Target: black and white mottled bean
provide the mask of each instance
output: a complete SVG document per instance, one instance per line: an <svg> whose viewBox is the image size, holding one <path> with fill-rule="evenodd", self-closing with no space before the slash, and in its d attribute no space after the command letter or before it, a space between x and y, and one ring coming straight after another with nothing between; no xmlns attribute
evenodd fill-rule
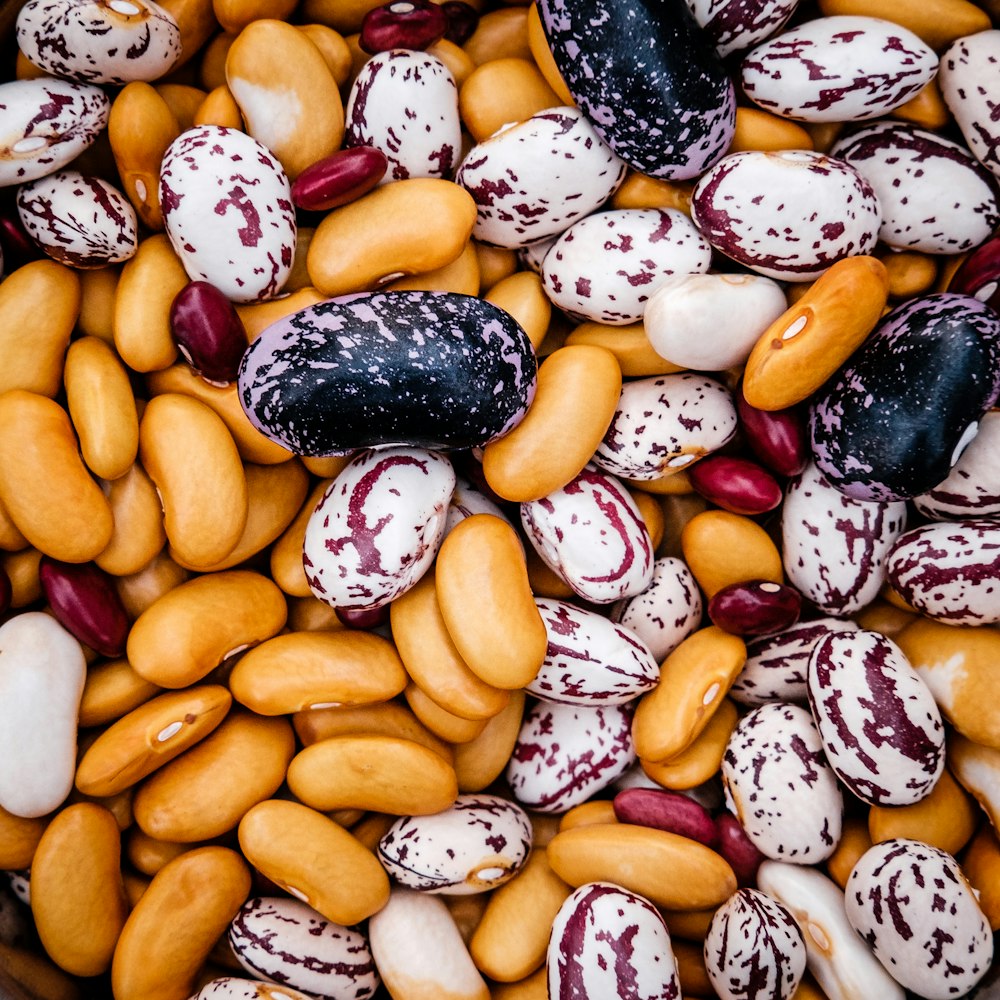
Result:
<svg viewBox="0 0 1000 1000"><path fill-rule="evenodd" d="M535 602L547 630L548 642L545 659L537 675L525 688L528 693L545 701L595 706L626 704L657 685L660 674L658 662L648 648L636 634L599 614L553 598L536 597Z"/></svg>
<svg viewBox="0 0 1000 1000"><path fill-rule="evenodd" d="M527 334L507 312L481 299L455 293L414 291L354 294L323 302L293 314L267 328L244 355L238 381L241 403L252 423L266 435L301 455L345 454L359 448L403 444L438 449L468 448L482 445L512 429L522 419L535 393L537 361Z"/></svg>
<svg viewBox="0 0 1000 1000"><path fill-rule="evenodd" d="M134 256L138 247L138 225L135 211L130 202L112 185L98 177L85 175L76 170L62 170L24 184L18 188L16 201L20 219L28 235L53 259L76 268L95 268L122 262Z"/></svg>
<svg viewBox="0 0 1000 1000"><path fill-rule="evenodd" d="M861 500L901 501L932 488L950 472L1000 392L1000 317L988 306L969 296L944 292L910 300L889 312L849 361L814 399L810 424L812 448L817 466L832 486L849 496Z"/></svg>
<svg viewBox="0 0 1000 1000"><path fill-rule="evenodd" d="M680 643L698 627L702 619L703 603L701 592L693 575L684 560L673 556L663 556L654 561L652 582L639 594L616 603L611 610L611 620L627 627L645 643L658 663L662 662Z"/></svg>
<svg viewBox="0 0 1000 1000"><path fill-rule="evenodd" d="M467 895L490 891L512 879L526 862L532 843L532 826L524 810L514 802L491 794L461 794L450 808L432 815L399 817L381 838L377 850L378 858L395 882L423 892L450 895Z"/></svg>
<svg viewBox="0 0 1000 1000"><path fill-rule="evenodd" d="M606 145L580 110L573 107L556 107L540 111L527 120L504 128L472 148L463 160L454 179L472 195L477 207L477 219L472 233L477 240L495 246L518 249L559 234L602 205L619 186L625 175L626 166Z"/></svg>
<svg viewBox="0 0 1000 1000"><path fill-rule="evenodd" d="M305 903L292 898L253 896L245 902L230 924L228 940L234 954L244 969L273 983L303 991L314 997L330 1000L366 1000L376 992L380 982L366 937L357 928L348 928L331 922Z"/></svg>
<svg viewBox="0 0 1000 1000"><path fill-rule="evenodd" d="M312 594L331 606L347 609L372 609L384 606L413 586L430 566L444 537L448 509L456 480L450 460L434 452L416 448L398 447L362 452L353 458L327 489L307 523L303 545L303 566Z"/></svg>
<svg viewBox="0 0 1000 1000"><path fill-rule="evenodd" d="M943 770L945 734L940 711L930 690L893 641L873 631L854 630L827 634L814 648L808 667L808 697L828 762L848 789L865 803L882 806L901 806L916 803L931 793Z"/></svg>
<svg viewBox="0 0 1000 1000"><path fill-rule="evenodd" d="M1000 622L1000 520L973 518L951 522L940 522L923 525L901 535L888 553L887 572L889 581L903 599L932 619L955 625L986 625Z"/></svg>
<svg viewBox="0 0 1000 1000"><path fill-rule="evenodd" d="M724 155L735 130L735 90L708 38L703 36L684 0L592 0L584 6L563 0L541 0L538 8L543 29L558 68L574 100L615 153L639 172L662 179L693 178Z"/></svg>
<svg viewBox="0 0 1000 1000"><path fill-rule="evenodd" d="M730 897L714 914L705 937L703 950L706 972L720 1000L791 1000L806 969L806 950L802 932L793 916L785 906L755 888L742 888Z"/></svg>
<svg viewBox="0 0 1000 1000"><path fill-rule="evenodd" d="M67 165L95 141L108 123L111 101L99 87L50 78L9 81L0 85L0 188L38 179Z"/></svg>
<svg viewBox="0 0 1000 1000"><path fill-rule="evenodd" d="M292 269L297 230L289 180L278 162L262 143L235 129L204 124L185 131L169 145L163 157L160 174L160 200L167 236L191 279L208 281L234 302L251 302L279 295Z"/></svg>
<svg viewBox="0 0 1000 1000"><path fill-rule="evenodd" d="M606 1000L680 1000L681 990L669 933L663 918L653 904L642 896L608 882L591 882L578 887L562 904L553 923L546 956L548 995L551 1000L580 1000L585 997Z"/></svg>
<svg viewBox="0 0 1000 1000"><path fill-rule="evenodd" d="M934 78L939 63L936 54L915 33L890 21L867 16L839 15L815 19L794 27L749 52L741 66L741 80L746 95L761 107L782 117L811 122L861 121L886 115L910 99Z"/></svg>
<svg viewBox="0 0 1000 1000"><path fill-rule="evenodd" d="M886 560L890 547L905 528L907 512L905 502L853 499L832 486L813 462L787 486L782 513L782 548L784 569L791 583L826 615L851 616L876 598L886 578Z"/></svg>
<svg viewBox="0 0 1000 1000"><path fill-rule="evenodd" d="M516 801L529 809L548 814L564 812L609 786L630 767L636 757L631 733L632 705L596 707L538 702L525 716L505 773Z"/></svg>
<svg viewBox="0 0 1000 1000"><path fill-rule="evenodd" d="M981 245L1000 224L996 181L963 146L937 134L904 122L876 122L838 141L829 152L857 169L873 187L883 213L879 239L892 248L936 254L955 254Z"/></svg>
<svg viewBox="0 0 1000 1000"><path fill-rule="evenodd" d="M722 764L722 777L728 809L736 815L749 839L765 857L808 865L825 859L834 852L841 836L843 803L837 779L825 758L819 733L809 711L798 705L776 702L757 707L739 721L726 747Z"/></svg>
<svg viewBox="0 0 1000 1000"><path fill-rule="evenodd" d="M654 480L685 467L722 447L735 435L738 421L732 393L718 381L701 375L684 372L630 381L623 386L619 402L608 429L593 457L594 464L615 476L643 481Z"/></svg>
<svg viewBox="0 0 1000 1000"><path fill-rule="evenodd" d="M807 680L809 661L813 650L820 640L833 632L856 630L860 627L853 620L823 617L797 623L779 632L747 640L747 660L729 692L731 698L743 705L756 706L776 701L799 702L805 703L808 699Z"/></svg>
<svg viewBox="0 0 1000 1000"><path fill-rule="evenodd" d="M775 34L783 28L798 6L800 0L687 0L687 4L698 23L714 43L718 54L723 58L750 48Z"/></svg>
<svg viewBox="0 0 1000 1000"><path fill-rule="evenodd" d="M711 248L686 215L677 209L611 209L584 217L564 232L544 258L541 272L545 291L552 302L572 317L615 326L626 325L641 321L646 303L659 281L674 274L698 273L707 271L711 261Z"/></svg>
<svg viewBox="0 0 1000 1000"><path fill-rule="evenodd" d="M872 846L857 862L848 879L845 896L846 918L872 949L876 957L896 981L926 1000L945 1000L965 996L989 972L994 950L992 931L973 891L953 855L919 841L897 838Z"/></svg>
<svg viewBox="0 0 1000 1000"><path fill-rule="evenodd" d="M168 73L181 56L180 30L174 16L152 0L28 0L17 15L16 30L18 46L31 62L55 76L80 82L119 85L134 81L152 81Z"/></svg>
<svg viewBox="0 0 1000 1000"><path fill-rule="evenodd" d="M786 281L812 281L841 258L870 253L876 246L882 213L871 185L852 167L842 161L816 152L801 149L776 152L746 151L729 154L701 177L692 193L692 219L715 249L765 276Z"/></svg>
<svg viewBox="0 0 1000 1000"><path fill-rule="evenodd" d="M372 146L385 153L389 164L382 183L403 179L425 177L450 179L459 161L461 150L461 125L458 106L458 90L451 72L440 59L430 53L403 48L395 48L376 54L367 60L352 85L345 109L345 147Z"/></svg>
<svg viewBox="0 0 1000 1000"><path fill-rule="evenodd" d="M521 521L529 540L544 562L582 598L596 604L607 604L642 593L652 581L653 571L652 541L644 521L634 501L618 479L589 465L564 487L538 500L521 503Z"/></svg>

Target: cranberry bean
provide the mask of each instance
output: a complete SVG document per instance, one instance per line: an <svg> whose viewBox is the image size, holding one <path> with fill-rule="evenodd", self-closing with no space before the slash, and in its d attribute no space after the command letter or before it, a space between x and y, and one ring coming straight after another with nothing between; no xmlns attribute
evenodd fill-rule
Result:
<svg viewBox="0 0 1000 1000"><path fill-rule="evenodd" d="M49 602L58 621L81 642L107 657L121 656L124 652L130 624L111 577L93 563L75 564L65 563L44 555L39 566L39 576L46 598Z"/></svg>
<svg viewBox="0 0 1000 1000"><path fill-rule="evenodd" d="M771 411L762 410L752 406L745 400L742 391L737 391L735 395L739 420L748 444L760 461L778 474L784 476L795 476L803 471L809 459L809 452L806 422L802 412L795 408Z"/></svg>
<svg viewBox="0 0 1000 1000"><path fill-rule="evenodd" d="M393 49L425 50L445 36L448 25L448 17L439 5L427 0L395 0L389 3L371 10L364 16L358 45L366 52L372 55Z"/></svg>
<svg viewBox="0 0 1000 1000"><path fill-rule="evenodd" d="M709 847L716 847L718 836L717 828L707 810L697 802L682 793L656 789L635 787L626 789L618 793L613 800L615 815L619 822L628 823L655 828L696 840Z"/></svg>
<svg viewBox="0 0 1000 1000"><path fill-rule="evenodd" d="M952 276L947 288L949 292L970 295L1000 312L1000 236L994 236L969 254Z"/></svg>
<svg viewBox="0 0 1000 1000"><path fill-rule="evenodd" d="M718 455L711 456L692 466L689 472L691 483L697 492L716 505L737 514L758 515L774 509L781 503L782 491L778 481L759 465L743 458Z"/></svg>
<svg viewBox="0 0 1000 1000"><path fill-rule="evenodd" d="M758 868L765 857L750 840L739 821L731 812L723 811L715 816L715 821L718 851L731 866L741 886L751 885L755 881Z"/></svg>
<svg viewBox="0 0 1000 1000"><path fill-rule="evenodd" d="M788 628L797 621L801 610L801 598L798 592L791 587L768 580L754 580L732 584L719 590L709 601L708 614L713 623L726 631L742 636L765 635Z"/></svg>
<svg viewBox="0 0 1000 1000"><path fill-rule="evenodd" d="M181 353L197 374L213 385L226 385L236 380L240 363L248 345L247 332L231 301L215 286L205 281L192 281L182 289L173 300L170 311L171 333Z"/></svg>
<svg viewBox="0 0 1000 1000"><path fill-rule="evenodd" d="M324 212L359 198L376 187L386 172L388 160L384 152L374 147L363 145L341 150L316 162L301 172L292 185L292 199L297 208L308 211Z"/></svg>

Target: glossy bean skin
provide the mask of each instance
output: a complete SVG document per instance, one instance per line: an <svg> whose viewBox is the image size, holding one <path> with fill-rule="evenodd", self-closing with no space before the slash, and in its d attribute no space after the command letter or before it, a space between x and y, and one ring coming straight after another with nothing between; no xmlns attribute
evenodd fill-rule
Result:
<svg viewBox="0 0 1000 1000"><path fill-rule="evenodd" d="M802 472L809 458L806 423L802 414L794 409L773 411L759 409L750 405L740 390L736 395L737 410L742 428L752 450L763 463L779 475L794 476Z"/></svg>
<svg viewBox="0 0 1000 1000"><path fill-rule="evenodd" d="M39 567L39 575L42 586L57 618L82 642L108 658L123 654L129 626L125 611L109 577L95 565L61 563L44 556Z"/></svg>
<svg viewBox="0 0 1000 1000"><path fill-rule="evenodd" d="M690 472L692 484L699 493L718 506L737 514L756 515L772 510L780 504L782 496L781 488L775 479L759 466L745 459L722 456L709 456L693 466Z"/></svg>
<svg viewBox="0 0 1000 1000"><path fill-rule="evenodd" d="M376 187L386 172L388 161L384 153L372 146L358 146L338 151L306 167L292 183L292 199L298 208L309 211L327 211L354 200Z"/></svg>
<svg viewBox="0 0 1000 1000"><path fill-rule="evenodd" d="M170 319L171 331L180 351L194 370L209 382L226 384L235 381L241 359L247 347L246 331L235 309L226 297L207 281L193 281L178 293L170 307Z"/></svg>
<svg viewBox="0 0 1000 1000"><path fill-rule="evenodd" d="M359 43L363 51L373 54L395 48L425 50L445 35L448 25L448 16L441 6L425 0L406 0L401 3L389 3L372 9L366 13L362 22Z"/></svg>
<svg viewBox="0 0 1000 1000"><path fill-rule="evenodd" d="M618 793L613 801L615 815L619 822L652 827L692 838L709 847L717 847L717 834L716 827L707 811L697 803L682 794L654 789L632 788Z"/></svg>
<svg viewBox="0 0 1000 1000"><path fill-rule="evenodd" d="M723 588L715 593L708 604L708 614L714 624L725 630L739 635L750 636L764 635L783 630L795 624L801 611L801 597L793 588L767 580L735 583Z"/></svg>

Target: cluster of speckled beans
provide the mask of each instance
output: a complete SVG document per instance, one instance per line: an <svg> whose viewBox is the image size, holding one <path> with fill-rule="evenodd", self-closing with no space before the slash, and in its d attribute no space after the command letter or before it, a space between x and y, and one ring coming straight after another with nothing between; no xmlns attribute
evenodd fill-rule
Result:
<svg viewBox="0 0 1000 1000"><path fill-rule="evenodd" d="M1000 424L1000 207L1000 37L991 0L640 0L540 0L533 6L454 0L27 0L17 19L17 78L0 86L0 241L5 259L0 304L0 790L0 994L49 1000L243 998L576 1000L719 997L723 1000L949 1000L988 987L1000 908Z"/></svg>

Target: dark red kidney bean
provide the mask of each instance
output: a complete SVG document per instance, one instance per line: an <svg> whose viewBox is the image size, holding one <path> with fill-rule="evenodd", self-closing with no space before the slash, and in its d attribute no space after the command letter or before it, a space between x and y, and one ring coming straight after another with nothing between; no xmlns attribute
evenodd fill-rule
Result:
<svg viewBox="0 0 1000 1000"><path fill-rule="evenodd" d="M447 19L445 38L455 44L461 46L470 38L478 26L479 14L471 5L460 0L448 0L440 6Z"/></svg>
<svg viewBox="0 0 1000 1000"><path fill-rule="evenodd" d="M710 814L697 802L678 792L648 788L630 788L619 792L612 801L616 818L621 822L650 827L693 839L710 847L714 847L717 840L717 829Z"/></svg>
<svg viewBox="0 0 1000 1000"><path fill-rule="evenodd" d="M794 588L767 580L755 580L732 584L721 589L710 600L708 606L709 617L716 626L735 635L746 636L766 635L788 628L797 621L801 612L801 596Z"/></svg>
<svg viewBox="0 0 1000 1000"><path fill-rule="evenodd" d="M326 211L355 200L376 187L384 175L388 165L387 157L381 150L368 146L358 146L341 150L310 165L296 179L292 186L292 199L297 208L308 211Z"/></svg>
<svg viewBox="0 0 1000 1000"><path fill-rule="evenodd" d="M735 393L738 414L747 443L760 461L778 475L790 477L800 474L809 462L810 454L805 416L798 408L770 411L759 410L747 403L740 387Z"/></svg>
<svg viewBox="0 0 1000 1000"><path fill-rule="evenodd" d="M389 604L377 608L369 609L335 608L336 616L345 627L356 629L372 629L387 624L389 620Z"/></svg>
<svg viewBox="0 0 1000 1000"><path fill-rule="evenodd" d="M42 556L39 567L39 578L44 593L57 620L81 642L105 657L116 657L124 654L129 628L129 621L111 577L93 563L73 564L55 560L48 556Z"/></svg>
<svg viewBox="0 0 1000 1000"><path fill-rule="evenodd" d="M714 821L717 833L717 844L716 849L731 866L741 887L755 885L757 871L765 856L754 846L747 836L737 818L726 810L717 814Z"/></svg>
<svg viewBox="0 0 1000 1000"><path fill-rule="evenodd" d="M181 353L197 374L212 384L227 384L236 380L240 362L248 346L248 337L243 323L230 300L215 286L203 281L192 281L177 294L172 303L169 318L173 337Z"/></svg>
<svg viewBox="0 0 1000 1000"><path fill-rule="evenodd" d="M772 510L780 505L783 494L782 488L775 478L759 464L743 458L721 455L712 455L689 467L690 481L695 490L707 500L728 511L739 514L752 516Z"/></svg>
<svg viewBox="0 0 1000 1000"><path fill-rule="evenodd" d="M445 36L448 19L440 5L426 0L395 0L389 3L371 10L363 18L358 44L366 52L372 55L395 48L423 51Z"/></svg>
<svg viewBox="0 0 1000 1000"><path fill-rule="evenodd" d="M981 245L970 254L957 269L949 281L947 291L971 295L1000 313L1000 234Z"/></svg>

